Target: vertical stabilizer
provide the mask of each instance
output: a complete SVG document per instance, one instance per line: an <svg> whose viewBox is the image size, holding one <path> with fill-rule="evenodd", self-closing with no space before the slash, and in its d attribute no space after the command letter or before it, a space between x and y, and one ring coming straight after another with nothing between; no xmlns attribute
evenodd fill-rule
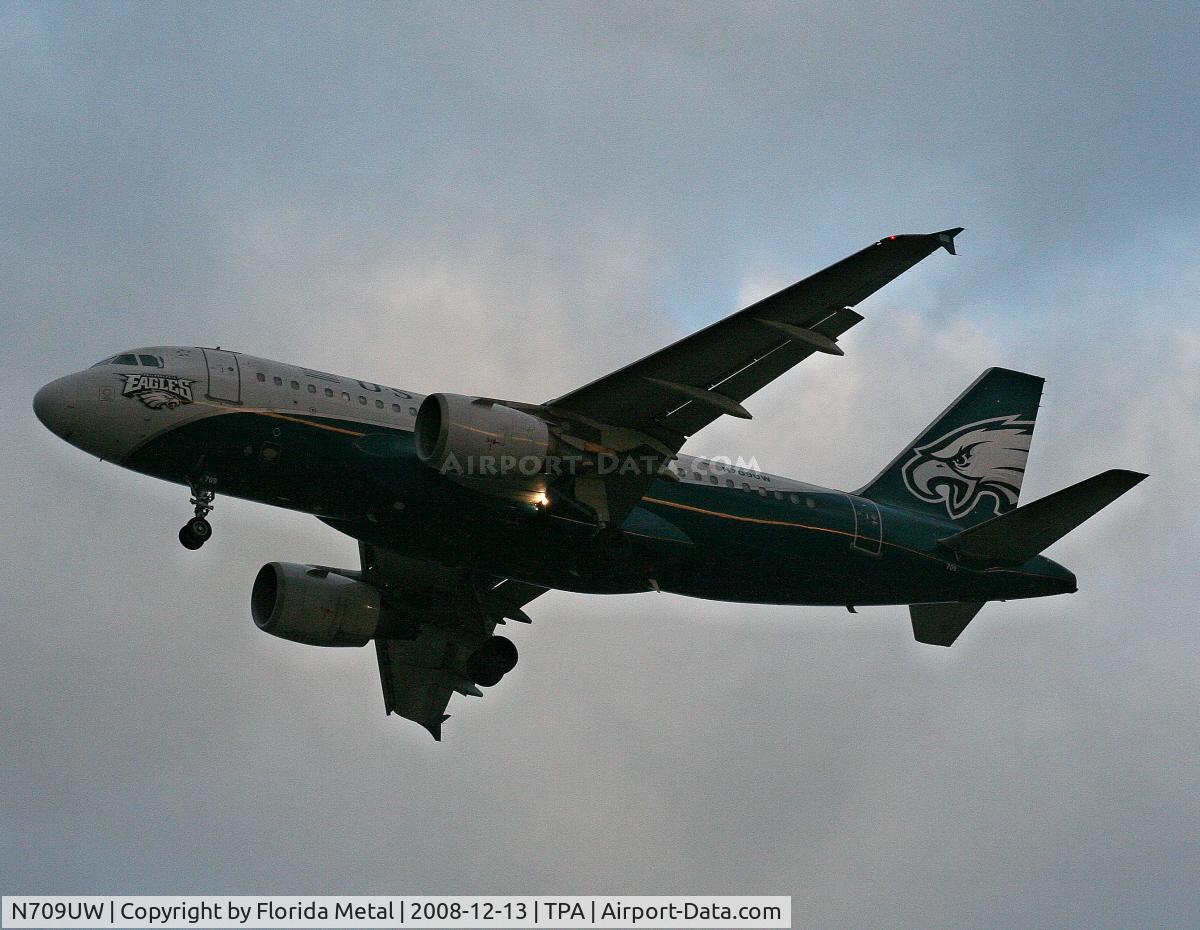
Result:
<svg viewBox="0 0 1200 930"><path fill-rule="evenodd" d="M1044 381L1041 377L1001 368L988 369L857 495L879 502L945 519L965 528L1016 509Z"/></svg>

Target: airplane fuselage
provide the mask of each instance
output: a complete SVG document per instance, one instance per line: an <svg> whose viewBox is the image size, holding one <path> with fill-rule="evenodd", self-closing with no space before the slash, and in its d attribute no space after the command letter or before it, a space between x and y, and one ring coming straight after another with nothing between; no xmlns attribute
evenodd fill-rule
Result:
<svg viewBox="0 0 1200 930"><path fill-rule="evenodd" d="M667 478L658 479L624 522L621 550L598 541L595 525L567 507L517 503L458 483L419 461L414 446L414 425L423 394L219 349L168 346L133 350L45 386L34 402L39 417L58 435L87 452L136 471L183 485L209 479L218 493L309 513L356 539L450 566L475 567L540 586L599 594L658 590L711 599L758 603L853 605L1020 598L1075 591L1075 578L1067 569L1041 556L1015 567L973 566L938 542L956 531L952 524L856 496L743 467L680 455Z"/></svg>

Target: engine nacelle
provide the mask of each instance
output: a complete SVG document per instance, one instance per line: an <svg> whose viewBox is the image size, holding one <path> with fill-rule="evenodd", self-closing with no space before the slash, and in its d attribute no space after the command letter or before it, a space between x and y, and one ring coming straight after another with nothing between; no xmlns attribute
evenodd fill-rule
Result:
<svg viewBox="0 0 1200 930"><path fill-rule="evenodd" d="M416 452L421 462L445 474L508 478L527 477L545 472L554 442L547 424L542 420L507 406L461 395L436 393L428 395L421 404L415 423Z"/></svg>
<svg viewBox="0 0 1200 930"><path fill-rule="evenodd" d="M320 646L363 646L375 636L380 627L382 616L380 591L375 587L320 567L273 562L264 566L257 575L252 591L251 608L254 621L261 630L291 641Z"/></svg>

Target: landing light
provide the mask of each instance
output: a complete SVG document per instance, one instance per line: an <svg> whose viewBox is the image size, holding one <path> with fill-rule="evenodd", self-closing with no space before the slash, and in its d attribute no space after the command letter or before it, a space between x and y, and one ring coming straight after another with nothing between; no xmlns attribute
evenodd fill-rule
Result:
<svg viewBox="0 0 1200 930"><path fill-rule="evenodd" d="M533 505L539 509L545 508L549 502L549 497L544 491L536 492L532 500Z"/></svg>

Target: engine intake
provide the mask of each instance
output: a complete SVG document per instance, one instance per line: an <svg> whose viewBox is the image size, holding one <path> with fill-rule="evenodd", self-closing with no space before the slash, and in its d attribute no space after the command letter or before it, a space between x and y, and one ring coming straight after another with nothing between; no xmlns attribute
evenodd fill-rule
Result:
<svg viewBox="0 0 1200 930"><path fill-rule="evenodd" d="M427 396L420 406L415 423L416 454L422 463L445 474L509 478L526 477L546 472L554 441L547 424L543 420L504 405L462 395L437 393Z"/></svg>
<svg viewBox="0 0 1200 930"><path fill-rule="evenodd" d="M291 641L320 646L363 646L378 633L382 621L381 598L378 588L322 567L273 562L263 566L255 580L251 597L251 611L255 623L263 631Z"/></svg>

